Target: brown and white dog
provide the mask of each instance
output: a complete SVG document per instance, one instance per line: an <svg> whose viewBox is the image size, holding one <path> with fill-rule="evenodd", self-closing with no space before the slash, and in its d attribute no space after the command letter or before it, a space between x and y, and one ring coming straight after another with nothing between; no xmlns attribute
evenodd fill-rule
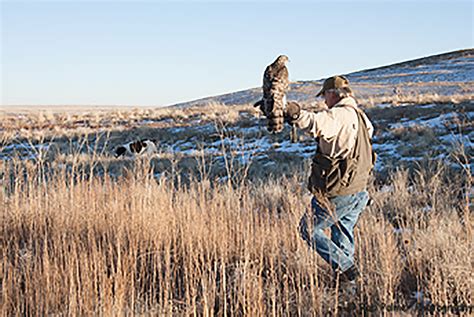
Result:
<svg viewBox="0 0 474 317"><path fill-rule="evenodd" d="M146 139L144 140L133 141L123 145L121 145L115 148L115 157L125 156L146 155L150 155L158 152L157 147L154 141Z"/></svg>

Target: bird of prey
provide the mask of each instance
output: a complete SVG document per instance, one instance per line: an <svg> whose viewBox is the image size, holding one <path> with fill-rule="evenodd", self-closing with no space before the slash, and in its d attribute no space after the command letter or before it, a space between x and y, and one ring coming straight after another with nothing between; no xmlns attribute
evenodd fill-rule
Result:
<svg viewBox="0 0 474 317"><path fill-rule="evenodd" d="M259 106L262 111L268 119L267 127L270 132L276 133L282 131L284 123L283 113L286 102L286 94L289 89L288 69L287 69L286 64L289 60L286 55L280 55L273 63L266 67L263 78L263 84L262 88L264 97L253 106Z"/></svg>

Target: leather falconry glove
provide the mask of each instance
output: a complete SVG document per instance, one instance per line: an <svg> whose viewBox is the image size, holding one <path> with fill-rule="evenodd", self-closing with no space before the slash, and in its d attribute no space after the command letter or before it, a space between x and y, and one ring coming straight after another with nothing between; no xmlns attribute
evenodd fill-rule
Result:
<svg viewBox="0 0 474 317"><path fill-rule="evenodd" d="M286 106L286 107L284 111L284 116L285 122L289 123L291 125L297 120L298 120L300 115L301 109L300 105L297 102L293 101L289 101Z"/></svg>

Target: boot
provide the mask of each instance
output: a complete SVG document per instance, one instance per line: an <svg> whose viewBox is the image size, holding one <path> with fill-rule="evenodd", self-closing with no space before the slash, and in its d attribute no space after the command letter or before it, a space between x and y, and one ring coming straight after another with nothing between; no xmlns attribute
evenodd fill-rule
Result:
<svg viewBox="0 0 474 317"><path fill-rule="evenodd" d="M354 281L354 282L359 278L360 274L356 266L354 265L348 269L340 274L341 283L342 282L350 282Z"/></svg>
<svg viewBox="0 0 474 317"><path fill-rule="evenodd" d="M340 291L345 294L353 296L357 294L357 281L360 276L360 274L356 266L352 266L347 270L343 272L339 270L334 270L333 288L336 288L337 285L339 290Z"/></svg>

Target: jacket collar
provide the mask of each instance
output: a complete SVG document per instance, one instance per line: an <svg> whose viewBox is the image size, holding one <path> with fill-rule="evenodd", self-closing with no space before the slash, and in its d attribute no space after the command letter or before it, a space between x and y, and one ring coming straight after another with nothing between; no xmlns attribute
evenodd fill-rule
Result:
<svg viewBox="0 0 474 317"><path fill-rule="evenodd" d="M349 96L342 99L336 104L332 107L338 107L349 106L354 108L358 108L357 104L354 98Z"/></svg>

